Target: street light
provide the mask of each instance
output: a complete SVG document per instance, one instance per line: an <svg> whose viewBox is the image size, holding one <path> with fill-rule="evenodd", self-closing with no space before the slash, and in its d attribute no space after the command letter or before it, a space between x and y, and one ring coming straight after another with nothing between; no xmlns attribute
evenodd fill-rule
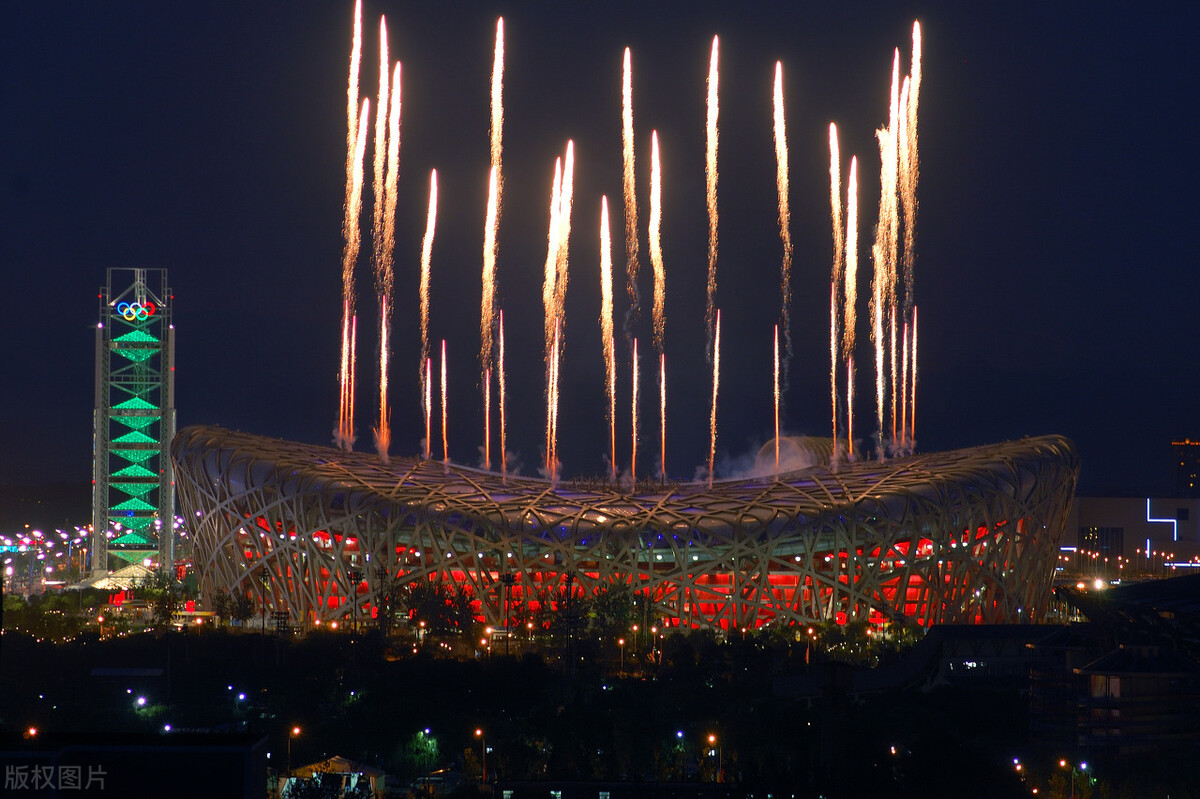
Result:
<svg viewBox="0 0 1200 799"><path fill-rule="evenodd" d="M723 748L719 742L715 734L710 733L707 738L710 748L710 756L713 748L716 749L718 756L718 768L714 782L719 782L723 781L722 777L723 773Z"/></svg>
<svg viewBox="0 0 1200 799"><path fill-rule="evenodd" d="M624 638L619 638L618 642L620 653L620 673L624 674L623 673L624 669L623 664L623 659L625 640Z"/></svg>
<svg viewBox="0 0 1200 799"><path fill-rule="evenodd" d="M480 739L481 745L481 755L482 780L483 785L487 783L486 752L486 744L484 732L482 728L477 728L475 731L475 736Z"/></svg>
<svg viewBox="0 0 1200 799"><path fill-rule="evenodd" d="M291 763L291 751L292 739L301 733L301 728L298 726L293 726L289 732L287 744L287 775L290 779L292 770Z"/></svg>
<svg viewBox="0 0 1200 799"><path fill-rule="evenodd" d="M352 608L354 630L355 636L357 633L357 601L358 587L363 578L363 574L359 569L353 568L346 573L351 584L348 598L351 602Z"/></svg>
<svg viewBox="0 0 1200 799"><path fill-rule="evenodd" d="M1069 768L1071 772L1070 795L1071 799L1075 798L1075 779L1077 771L1082 777L1087 770L1088 766L1087 762L1080 762L1078 771L1073 763L1069 763L1066 759L1060 759L1059 763L1060 767Z"/></svg>

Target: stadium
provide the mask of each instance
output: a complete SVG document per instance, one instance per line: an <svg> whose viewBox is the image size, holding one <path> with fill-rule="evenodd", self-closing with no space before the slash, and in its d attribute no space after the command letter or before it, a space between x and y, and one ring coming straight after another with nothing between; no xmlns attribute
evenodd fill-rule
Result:
<svg viewBox="0 0 1200 799"><path fill-rule="evenodd" d="M249 595L299 626L373 615L385 593L422 581L450 581L473 594L478 620L501 627L512 607L544 600L547 591L595 592L614 585L628 586L652 602L654 620L672 627L722 629L819 622L1016 623L1040 620L1047 610L1056 557L1079 473L1079 456L1069 439L1049 436L909 457L829 466L828 445L800 443L821 462L814 466L776 475L705 483L613 485L510 476L437 461L395 457L386 465L378 456L284 441L205 425L180 430L172 445L180 508L191 529L195 561L206 600L224 591Z"/></svg>

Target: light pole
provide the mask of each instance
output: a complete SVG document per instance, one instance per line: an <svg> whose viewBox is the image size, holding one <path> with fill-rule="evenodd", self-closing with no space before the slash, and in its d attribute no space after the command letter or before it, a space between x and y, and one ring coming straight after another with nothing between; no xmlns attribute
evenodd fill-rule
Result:
<svg viewBox="0 0 1200 799"><path fill-rule="evenodd" d="M287 777L290 778L292 770L291 761L291 751L292 739L301 733L301 728L298 726L293 726L289 732L287 744Z"/></svg>
<svg viewBox="0 0 1200 799"><path fill-rule="evenodd" d="M1077 771L1074 763L1070 763L1065 759L1060 759L1059 763L1060 767L1069 768L1071 773L1070 792L1071 799L1075 798L1075 778ZM1088 766L1087 762L1081 762L1078 767L1078 771L1081 775L1087 770Z"/></svg>
<svg viewBox="0 0 1200 799"><path fill-rule="evenodd" d="M350 599L352 605L353 627L355 636L357 633L357 600L358 586L362 579L363 574L359 569L353 568L347 571L347 576L351 584L348 598Z"/></svg>
<svg viewBox="0 0 1200 799"><path fill-rule="evenodd" d="M620 673L623 674L624 668L623 663L623 659L625 640L624 638L619 638L618 642L620 653Z"/></svg>
<svg viewBox="0 0 1200 799"><path fill-rule="evenodd" d="M480 739L481 745L481 781L483 785L487 783L486 745L484 732L482 728L477 728L475 731L475 736Z"/></svg>
<svg viewBox="0 0 1200 799"><path fill-rule="evenodd" d="M510 607L512 586L515 584L515 576L511 573L504 573L501 578L504 588L504 618L505 640L505 655L509 656L509 641L511 637L510 628Z"/></svg>
<svg viewBox="0 0 1200 799"><path fill-rule="evenodd" d="M719 782L723 782L723 747L715 734L710 733L707 738L710 747L710 751L715 748L718 755L718 767L714 781Z"/></svg>

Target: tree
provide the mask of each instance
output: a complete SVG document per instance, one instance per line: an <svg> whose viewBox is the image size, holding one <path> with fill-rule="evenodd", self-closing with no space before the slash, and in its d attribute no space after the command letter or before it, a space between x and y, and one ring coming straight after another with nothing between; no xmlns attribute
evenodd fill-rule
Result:
<svg viewBox="0 0 1200 799"><path fill-rule="evenodd" d="M421 580L410 583L404 587L404 603L417 621L424 621L428 631L433 634L470 633L475 620L473 605L475 595L468 585L459 586L442 578L428 580Z"/></svg>
<svg viewBox="0 0 1200 799"><path fill-rule="evenodd" d="M161 567L152 573L147 585L144 589L149 596L156 626L164 628L170 624L181 605L180 588L178 584L167 570Z"/></svg>
<svg viewBox="0 0 1200 799"><path fill-rule="evenodd" d="M230 594L219 592L213 597L212 606L212 610L218 619L227 621L232 618L232 598Z"/></svg>
<svg viewBox="0 0 1200 799"><path fill-rule="evenodd" d="M238 593L236 594L231 594L231 602L230 609L232 618L243 624L253 617L255 610L255 602L253 597L245 593Z"/></svg>

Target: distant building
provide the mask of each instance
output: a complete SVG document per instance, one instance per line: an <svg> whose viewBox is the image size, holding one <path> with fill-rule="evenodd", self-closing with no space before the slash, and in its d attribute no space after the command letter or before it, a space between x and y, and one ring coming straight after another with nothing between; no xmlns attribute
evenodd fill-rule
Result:
<svg viewBox="0 0 1200 799"><path fill-rule="evenodd" d="M1090 622L1058 628L1031 646L1030 699L1030 730L1032 743L1051 751L1075 751L1088 757L1131 758L1167 752L1193 753L1200 742L1200 664L1197 647L1200 631L1200 575L1188 575L1174 579L1144 582L1098 591L1061 588L1056 593L1088 618Z"/></svg>
<svg viewBox="0 0 1200 799"><path fill-rule="evenodd" d="M1185 440L1172 442L1176 465L1176 493L1183 497L1200 497L1200 441Z"/></svg>
<svg viewBox="0 0 1200 799"><path fill-rule="evenodd" d="M1095 570L1098 576L1130 579L1134 576L1147 573L1160 575L1173 570L1176 575L1185 569L1196 568L1200 574L1200 497L1085 497L1075 497L1069 519L1060 566L1086 571Z"/></svg>

